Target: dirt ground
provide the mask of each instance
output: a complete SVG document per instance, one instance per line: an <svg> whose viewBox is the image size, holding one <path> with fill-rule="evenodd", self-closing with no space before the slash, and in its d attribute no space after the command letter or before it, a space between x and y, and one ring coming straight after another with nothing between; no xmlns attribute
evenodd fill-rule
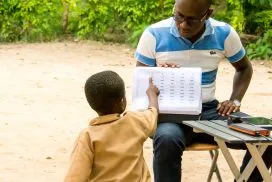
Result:
<svg viewBox="0 0 272 182"><path fill-rule="evenodd" d="M59 43L27 44L14 44L0 45L0 77L1 81L0 94L0 182L57 182L62 181L68 166L69 156L75 139L81 129L87 126L88 120L96 115L89 107L85 99L83 88L86 79L92 74L102 70L115 70L124 78L126 84L128 103L128 110L131 103L131 91L132 71L135 65L134 50L124 45L106 44L95 42L63 42ZM272 117L272 65L254 62L254 75L249 89L242 103L242 110L252 115ZM204 181L207 177L210 161L208 152L185 152L183 159L183 181L197 182ZM216 95L219 100L228 99L231 93L233 69L228 63L222 62L218 74ZM233 176L221 153L218 164L224 181L233 181ZM144 146L145 157L152 174L152 143L149 139ZM231 150L239 166L240 165L244 151Z"/></svg>

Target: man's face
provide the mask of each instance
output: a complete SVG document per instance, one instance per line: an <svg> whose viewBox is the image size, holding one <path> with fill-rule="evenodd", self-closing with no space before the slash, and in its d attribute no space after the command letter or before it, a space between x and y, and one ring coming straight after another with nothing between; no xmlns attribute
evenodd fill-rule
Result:
<svg viewBox="0 0 272 182"><path fill-rule="evenodd" d="M174 7L173 17L176 23L176 25L178 29L181 36L186 38L188 39L192 38L202 31L204 26L205 20L209 18L209 16L212 10L211 11L205 3L204 4L205 1L196 3L192 0L177 0Z"/></svg>

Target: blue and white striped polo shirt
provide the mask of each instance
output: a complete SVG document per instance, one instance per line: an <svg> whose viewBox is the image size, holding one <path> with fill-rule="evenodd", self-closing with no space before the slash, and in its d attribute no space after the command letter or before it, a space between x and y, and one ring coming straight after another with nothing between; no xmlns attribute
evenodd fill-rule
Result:
<svg viewBox="0 0 272 182"><path fill-rule="evenodd" d="M142 35L138 44L135 56L139 62L149 66L155 66L157 64L168 62L176 63L182 67L202 67L202 95L203 103L211 101L215 99L215 83L219 61L226 59L232 63L239 61L245 56L245 50L236 31L229 25L223 22L220 22L210 18L205 22L206 29L202 36L193 44L188 40L180 36L179 32L172 17L152 25L146 29Z"/></svg>

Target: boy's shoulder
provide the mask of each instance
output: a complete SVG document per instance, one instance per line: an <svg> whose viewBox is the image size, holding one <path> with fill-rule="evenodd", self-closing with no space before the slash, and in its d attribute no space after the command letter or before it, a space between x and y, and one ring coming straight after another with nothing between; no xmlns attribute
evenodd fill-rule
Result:
<svg viewBox="0 0 272 182"><path fill-rule="evenodd" d="M151 107L147 108L148 109L142 111L134 110L129 110L124 113L124 116L139 117L141 117L147 114L154 114L158 113L157 109L154 107Z"/></svg>
<svg viewBox="0 0 272 182"><path fill-rule="evenodd" d="M110 114L97 117L93 118L89 123L90 126L100 125L110 123L114 121L119 120L121 118L120 114L116 114L118 113L114 114Z"/></svg>

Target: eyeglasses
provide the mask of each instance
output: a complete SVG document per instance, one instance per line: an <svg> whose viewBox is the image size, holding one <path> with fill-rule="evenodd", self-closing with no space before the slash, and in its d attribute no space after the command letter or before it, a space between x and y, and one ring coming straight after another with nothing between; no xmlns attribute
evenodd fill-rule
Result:
<svg viewBox="0 0 272 182"><path fill-rule="evenodd" d="M209 8L205 13L201 19L191 18L189 17L188 19L187 17L174 14L172 15L174 20L179 23L181 23L179 24L183 23L185 20L189 26L200 24L202 22L203 22L206 17L208 13Z"/></svg>

